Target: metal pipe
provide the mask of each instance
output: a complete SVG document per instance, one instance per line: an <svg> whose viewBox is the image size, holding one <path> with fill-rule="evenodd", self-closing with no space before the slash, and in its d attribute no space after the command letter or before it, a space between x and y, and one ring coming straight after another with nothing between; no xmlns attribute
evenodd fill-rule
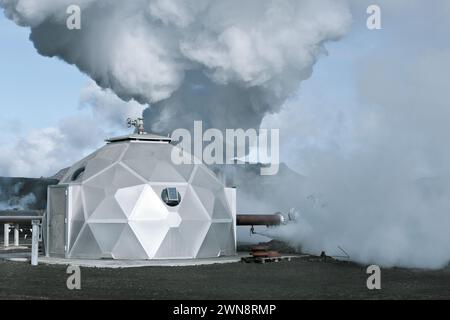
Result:
<svg viewBox="0 0 450 320"><path fill-rule="evenodd" d="M15 224L14 229L14 246L18 247L19 245L19 224Z"/></svg>
<svg viewBox="0 0 450 320"><path fill-rule="evenodd" d="M12 223L28 221L37 220L42 220L43 217L41 216L0 216L0 222L6 222L7 224Z"/></svg>
<svg viewBox="0 0 450 320"><path fill-rule="evenodd" d="M9 223L5 223L4 226L4 247L9 247L9 237L10 225Z"/></svg>
<svg viewBox="0 0 450 320"><path fill-rule="evenodd" d="M39 241L39 227L40 221L38 220L32 220L32 242L31 261L31 265L36 266L38 265L38 261Z"/></svg>
<svg viewBox="0 0 450 320"><path fill-rule="evenodd" d="M277 214L265 215L257 215L251 214L249 215L245 214L241 214L237 215L237 223L235 223L239 226L256 226L260 225L265 226L275 226L280 225L285 223L285 219L283 215L280 213L275 213Z"/></svg>
<svg viewBox="0 0 450 320"><path fill-rule="evenodd" d="M38 220L42 220L43 214L44 216L44 211L42 210L3 210L1 211L0 212L0 222L13 223L15 223L31 221L34 219Z"/></svg>
<svg viewBox="0 0 450 320"><path fill-rule="evenodd" d="M0 210L0 216L8 216L6 215L13 216L27 215L30 216L42 216L45 210L14 210L8 209L10 210Z"/></svg>

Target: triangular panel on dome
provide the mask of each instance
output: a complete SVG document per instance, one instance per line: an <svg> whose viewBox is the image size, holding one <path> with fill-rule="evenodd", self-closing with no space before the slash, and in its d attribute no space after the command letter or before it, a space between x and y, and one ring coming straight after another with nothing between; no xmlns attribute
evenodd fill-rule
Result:
<svg viewBox="0 0 450 320"><path fill-rule="evenodd" d="M85 168L85 170L83 174L83 180L87 180L93 177L101 172L113 164L116 161L94 157L93 159L89 160Z"/></svg>
<svg viewBox="0 0 450 320"><path fill-rule="evenodd" d="M149 185L146 185L143 190L136 204L132 214L129 218L131 220L137 220L142 221L165 220L169 212L165 205L161 199Z"/></svg>
<svg viewBox="0 0 450 320"><path fill-rule="evenodd" d="M116 161L120 160L121 157L125 150L128 146L128 144L124 143L116 143L112 144L109 144L99 150L95 158L99 158L111 161Z"/></svg>
<svg viewBox="0 0 450 320"><path fill-rule="evenodd" d="M167 233L164 239L155 255L155 258L161 258L159 259L170 258L194 258L190 254L191 252L188 246L185 242L184 239L179 232L177 228L171 228Z"/></svg>
<svg viewBox="0 0 450 320"><path fill-rule="evenodd" d="M82 191L84 199L84 206L85 212L88 218L91 215L100 204L106 196L106 193L104 189L100 186L96 187L85 184L82 187Z"/></svg>
<svg viewBox="0 0 450 320"><path fill-rule="evenodd" d="M211 219L211 218L198 198L197 194L193 190L191 186L189 186L185 195L182 199L180 205L178 211L180 215L183 220L194 220L207 221Z"/></svg>
<svg viewBox="0 0 450 320"><path fill-rule="evenodd" d="M75 221L81 221L81 222L85 221L84 210L81 188L80 186L75 186L70 189L71 195L71 207L72 209L70 213L70 220Z"/></svg>
<svg viewBox="0 0 450 320"><path fill-rule="evenodd" d="M178 164L173 164L174 169L177 170L180 175L183 176L183 177L185 181L189 181L193 171L195 167L193 164L182 164L176 165Z"/></svg>
<svg viewBox="0 0 450 320"><path fill-rule="evenodd" d="M124 161L123 159L122 163L131 169L145 181L148 181L156 166L157 161L156 160L148 161L144 161L141 159L136 159L131 159Z"/></svg>
<svg viewBox="0 0 450 320"><path fill-rule="evenodd" d="M117 202L114 197L108 196L102 202L91 215L88 220L90 222L97 220L121 220L126 223L127 217Z"/></svg>
<svg viewBox="0 0 450 320"><path fill-rule="evenodd" d="M183 176L175 169L175 165L167 161L160 160L157 164L153 172L149 178L150 182L155 182L178 183L184 183L188 181ZM170 157L168 160L170 161Z"/></svg>
<svg viewBox="0 0 450 320"><path fill-rule="evenodd" d="M234 234L233 223L213 223L212 226L217 237L219 246L221 250L221 254L223 255L227 255L232 254L235 252L235 243Z"/></svg>
<svg viewBox="0 0 450 320"><path fill-rule="evenodd" d="M88 224L84 224L84 226L81 231L70 252L69 255L70 258L88 258L99 259L102 257L102 253L101 249L96 240Z"/></svg>
<svg viewBox="0 0 450 320"><path fill-rule="evenodd" d="M146 185L143 184L130 187L118 189L114 197L120 206L127 217L130 217Z"/></svg>
<svg viewBox="0 0 450 320"><path fill-rule="evenodd" d="M98 174L119 160L122 154L127 146L126 144L108 144L100 149L94 154L92 158L87 161L85 166L85 170L83 174L83 180L85 181Z"/></svg>
<svg viewBox="0 0 450 320"><path fill-rule="evenodd" d="M148 155L160 161L166 161L169 159L171 159L173 146L171 144L165 143L158 143L156 144L152 144L151 148L147 148L148 150Z"/></svg>
<svg viewBox="0 0 450 320"><path fill-rule="evenodd" d="M215 199L215 195L214 194L211 190L201 187L192 186L193 190L194 190L205 209L211 218L213 214L213 212Z"/></svg>
<svg viewBox="0 0 450 320"><path fill-rule="evenodd" d="M158 144L150 144L146 142L140 143L133 142L129 144L129 146L121 160L125 162L130 159L143 159L147 160L149 158L154 158L156 155L156 148L153 148ZM151 147L148 146L150 145Z"/></svg>
<svg viewBox="0 0 450 320"><path fill-rule="evenodd" d="M145 183L134 174L123 166L119 164L115 164L99 174L94 177L83 183L83 188L88 187L101 189L106 194L112 196L115 194L118 189L140 184Z"/></svg>
<svg viewBox="0 0 450 320"><path fill-rule="evenodd" d="M69 228L69 239L68 247L71 249L79 235L81 230L85 223L81 221L71 221Z"/></svg>
<svg viewBox="0 0 450 320"><path fill-rule="evenodd" d="M224 245L222 248L222 254L227 255L232 255L236 254L236 236L235 230L233 224L226 239L224 239Z"/></svg>
<svg viewBox="0 0 450 320"><path fill-rule="evenodd" d="M129 224L139 240L141 246L145 249L146 253L149 258L153 258L160 246L170 228L162 221L130 221Z"/></svg>
<svg viewBox="0 0 450 320"><path fill-rule="evenodd" d="M103 252L103 256L111 254L112 250L117 243L127 223L89 223L91 230L99 245Z"/></svg>
<svg viewBox="0 0 450 320"><path fill-rule="evenodd" d="M149 258L146 252L142 246L141 243L129 225L126 225L123 230L116 245L112 251L112 255L114 259L141 259L143 260Z"/></svg>
<svg viewBox="0 0 450 320"><path fill-rule="evenodd" d="M220 190L223 186L222 184L212 172L204 166L202 165L198 165L191 179L191 182L193 186L205 188L210 190L215 193L216 192Z"/></svg>
<svg viewBox="0 0 450 320"><path fill-rule="evenodd" d="M226 199L225 193L223 191L216 194L212 218L214 220L219 220L226 219L233 220L231 210Z"/></svg>
<svg viewBox="0 0 450 320"><path fill-rule="evenodd" d="M189 252L189 256L195 257L197 254L203 242L211 224L209 221L191 221L183 220L178 228L179 233L183 238L186 245L186 248Z"/></svg>
<svg viewBox="0 0 450 320"><path fill-rule="evenodd" d="M123 163L135 172L146 180L148 180L152 174L157 164L160 160L156 157L157 153L154 147L158 145L152 144L150 148L148 143L132 143L124 155L121 161Z"/></svg>
<svg viewBox="0 0 450 320"><path fill-rule="evenodd" d="M215 233L215 228L211 225L207 234L204 239L202 244L198 252L197 257L197 258L201 258L216 257L220 255L220 245L217 239L217 235Z"/></svg>
<svg viewBox="0 0 450 320"><path fill-rule="evenodd" d="M146 182L146 181L141 178L137 176L127 168L121 164L117 164L119 165L114 166L114 175L111 183L113 187L113 193L114 193L119 189L128 187L142 184Z"/></svg>

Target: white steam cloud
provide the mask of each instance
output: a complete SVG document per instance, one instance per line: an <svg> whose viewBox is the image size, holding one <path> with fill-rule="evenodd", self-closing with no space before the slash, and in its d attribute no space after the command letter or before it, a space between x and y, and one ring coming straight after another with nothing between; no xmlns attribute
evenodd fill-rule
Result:
<svg viewBox="0 0 450 320"><path fill-rule="evenodd" d="M307 181L298 189L302 199L297 206L300 212L299 223L268 231L271 236L284 239L308 252L319 254L323 249L327 254L342 256L341 247L348 252L352 260L364 263L374 263L385 266L397 266L439 268L447 265L450 259L450 152L448 146L450 111L450 85L447 79L450 72L450 45L441 41L448 35L450 6L448 1L437 1L432 4L419 1L382 1L385 31L376 34L363 29L365 21L361 21L355 34L364 35L364 41L373 41L372 48L359 47L349 53L348 47L352 45L343 40L333 52L345 56L351 63L344 61L347 70L356 70L350 80L356 84L354 98L339 99L339 95L322 99L316 98L331 85L326 78L340 78L335 65L326 71L327 75L300 100L290 103L283 113L266 118L264 125L278 127L284 124L286 154L284 158L308 177ZM370 2L358 1L358 12L363 12Z"/></svg>
<svg viewBox="0 0 450 320"><path fill-rule="evenodd" d="M265 114L278 111L283 103L298 87L300 82L308 78L319 55L326 52L323 43L343 37L352 19L345 1L327 0L189 0L135 0L131 1L113 0L0 0L7 16L23 26L31 27L31 39L40 54L51 57L55 56L75 65L97 82L100 87L112 89L118 96L126 101L133 99L144 104L152 104L146 115L146 124L152 131L168 133L179 127L191 128L193 120L203 119L205 125L219 128L258 127ZM66 26L66 8L74 3L81 8L81 30L68 30Z"/></svg>

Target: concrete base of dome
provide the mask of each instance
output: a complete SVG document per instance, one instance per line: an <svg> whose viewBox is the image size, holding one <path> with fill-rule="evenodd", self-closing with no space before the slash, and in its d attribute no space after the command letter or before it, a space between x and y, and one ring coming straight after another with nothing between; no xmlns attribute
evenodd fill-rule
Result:
<svg viewBox="0 0 450 320"><path fill-rule="evenodd" d="M234 256L219 257L215 258L195 259L162 260L121 260L103 259L99 260L79 259L71 259L50 257L40 256L38 260L38 264L57 265L71 265L90 268L132 268L141 267L164 266L171 266L175 267L180 266L191 266L204 265L219 264L240 262L243 257L248 257L248 254L241 253ZM29 262L31 257L30 252L14 252L0 251L0 260L20 262Z"/></svg>

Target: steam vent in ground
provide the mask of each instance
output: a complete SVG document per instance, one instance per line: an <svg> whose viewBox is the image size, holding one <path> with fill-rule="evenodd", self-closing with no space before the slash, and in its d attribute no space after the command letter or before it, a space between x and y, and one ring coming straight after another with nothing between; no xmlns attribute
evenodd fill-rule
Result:
<svg viewBox="0 0 450 320"><path fill-rule="evenodd" d="M236 200L235 190L226 188L206 166L201 164L183 165L174 165L171 159L172 149L177 148L176 152L184 152L172 145L170 138L142 133L110 139L105 146L72 166L58 185L49 188L47 213L44 234L47 255L59 257L94 259L181 259L206 258L235 255L236 251Z"/></svg>

